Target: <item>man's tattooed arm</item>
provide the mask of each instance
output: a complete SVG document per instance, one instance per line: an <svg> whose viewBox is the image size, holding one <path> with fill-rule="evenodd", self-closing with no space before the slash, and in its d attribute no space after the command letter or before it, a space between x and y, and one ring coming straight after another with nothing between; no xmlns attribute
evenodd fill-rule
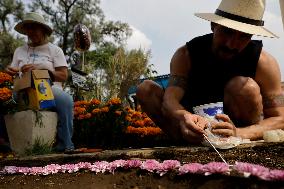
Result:
<svg viewBox="0 0 284 189"><path fill-rule="evenodd" d="M282 94L276 95L264 96L263 99L263 105L264 109L266 109L278 107L284 107L284 93L280 93Z"/></svg>
<svg viewBox="0 0 284 189"><path fill-rule="evenodd" d="M186 91L188 87L187 77L183 76L175 75L171 75L169 79L169 82L168 86L176 86L180 87Z"/></svg>

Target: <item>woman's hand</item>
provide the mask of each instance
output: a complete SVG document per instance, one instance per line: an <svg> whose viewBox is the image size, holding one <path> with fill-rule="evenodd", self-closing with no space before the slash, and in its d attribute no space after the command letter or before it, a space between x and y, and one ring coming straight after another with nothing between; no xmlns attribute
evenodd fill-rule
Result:
<svg viewBox="0 0 284 189"><path fill-rule="evenodd" d="M224 114L218 114L214 117L217 119L223 121L216 122L218 121L214 121L209 124L211 124L212 130L211 132L214 134L220 135L228 137L232 136L236 136L237 134L237 130L235 126L231 120L228 115Z"/></svg>
<svg viewBox="0 0 284 189"><path fill-rule="evenodd" d="M204 128L205 129L208 123L208 121L207 119L195 114L187 113L189 114L185 114L182 120L180 120L180 125L181 131L183 138L189 142L194 143L201 142L203 139L203 134L205 134Z"/></svg>
<svg viewBox="0 0 284 189"><path fill-rule="evenodd" d="M19 68L13 67L8 66L5 70L5 72L6 72L11 75L13 76L17 74L19 72Z"/></svg>
<svg viewBox="0 0 284 189"><path fill-rule="evenodd" d="M34 64L26 64L21 67L21 72L26 73L24 72L29 72L29 71L37 69L36 65Z"/></svg>

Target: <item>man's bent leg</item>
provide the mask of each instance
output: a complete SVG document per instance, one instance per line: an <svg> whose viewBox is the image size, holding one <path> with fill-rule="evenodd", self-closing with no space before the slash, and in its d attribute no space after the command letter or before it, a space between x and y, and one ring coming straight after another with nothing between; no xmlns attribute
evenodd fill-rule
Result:
<svg viewBox="0 0 284 189"><path fill-rule="evenodd" d="M138 101L142 108L147 114L155 123L158 126L168 135L176 140L180 140L182 138L181 135L179 128L173 125L175 121L170 119L163 115L162 110L162 103L163 99L164 91L161 86L160 86L156 83L154 81L148 80L144 80L137 88L136 96Z"/></svg>
<svg viewBox="0 0 284 189"><path fill-rule="evenodd" d="M233 78L226 84L224 92L224 101L225 113L229 115L229 116L235 124L237 126L246 126L254 124L260 121L263 110L262 102L262 98L258 84L250 77L237 76Z"/></svg>

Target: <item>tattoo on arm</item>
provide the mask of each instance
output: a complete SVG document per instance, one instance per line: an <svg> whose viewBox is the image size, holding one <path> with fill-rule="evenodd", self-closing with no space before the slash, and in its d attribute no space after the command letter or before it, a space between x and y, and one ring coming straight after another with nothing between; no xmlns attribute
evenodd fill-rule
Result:
<svg viewBox="0 0 284 189"><path fill-rule="evenodd" d="M169 79L169 83L168 86L176 86L180 87L186 91L188 87L187 84L188 84L187 81L187 77L183 76L175 75L171 75Z"/></svg>
<svg viewBox="0 0 284 189"><path fill-rule="evenodd" d="M279 107L284 107L284 94L281 94L277 95L272 95L263 97L263 105L264 109Z"/></svg>

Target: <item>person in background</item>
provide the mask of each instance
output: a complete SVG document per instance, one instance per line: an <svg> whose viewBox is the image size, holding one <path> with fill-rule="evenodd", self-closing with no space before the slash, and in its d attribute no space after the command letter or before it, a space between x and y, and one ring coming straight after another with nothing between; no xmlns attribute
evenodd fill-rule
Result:
<svg viewBox="0 0 284 189"><path fill-rule="evenodd" d="M27 36L28 40L27 44L17 48L14 53L12 64L6 68L6 72L12 75L22 72L24 73L36 69L42 69L49 70L49 72L53 81L52 89L56 105L56 111L58 115L57 140L57 145L54 149L59 152L69 152L74 150L74 145L72 141L73 129L73 100L70 95L63 91L62 82L66 81L68 76L67 69L67 63L62 49L48 41L48 39L52 32L52 28L47 24L45 22L43 17L39 14L34 12L31 12L26 14L23 20L16 24L14 29L18 32Z"/></svg>
<svg viewBox="0 0 284 189"><path fill-rule="evenodd" d="M167 133L174 138L192 143L197 143L203 140L204 129L208 126L208 120L198 115L194 114L192 108L199 105L223 101L225 114L219 114L215 117L221 121L212 123L212 133L225 136L234 136L254 140L262 139L264 131L279 129L284 129L284 96L281 89L281 76L279 66L275 58L263 49L261 41L251 39L253 35L272 37L278 37L263 27L264 21L262 20L265 8L265 0L222 0L217 10L213 13L199 13L194 15L211 22L211 27L212 33L194 38L181 47L177 49L171 60L169 85L164 92L158 84L148 80L138 86L137 97L142 107L155 122L159 126Z"/></svg>

